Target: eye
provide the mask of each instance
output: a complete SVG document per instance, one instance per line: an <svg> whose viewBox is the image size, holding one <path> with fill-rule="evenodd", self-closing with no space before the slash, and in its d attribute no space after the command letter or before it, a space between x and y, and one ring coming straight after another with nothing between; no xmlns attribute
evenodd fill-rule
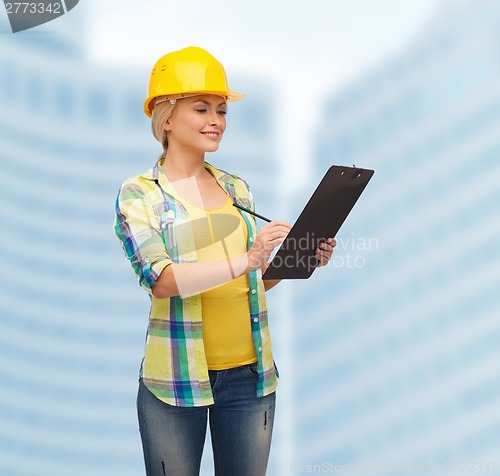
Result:
<svg viewBox="0 0 500 476"><path fill-rule="evenodd" d="M223 110L219 111L218 110L218 114L224 115L224 117L227 113L227 111Z"/></svg>
<svg viewBox="0 0 500 476"><path fill-rule="evenodd" d="M196 111L202 113L208 111L205 109L195 109Z"/></svg>

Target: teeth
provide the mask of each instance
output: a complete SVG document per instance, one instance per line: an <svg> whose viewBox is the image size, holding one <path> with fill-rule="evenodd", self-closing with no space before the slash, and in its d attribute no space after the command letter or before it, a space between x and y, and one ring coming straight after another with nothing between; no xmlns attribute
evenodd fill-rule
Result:
<svg viewBox="0 0 500 476"><path fill-rule="evenodd" d="M218 135L217 133L213 133L207 132L209 133L203 133L206 135L212 137L217 137Z"/></svg>

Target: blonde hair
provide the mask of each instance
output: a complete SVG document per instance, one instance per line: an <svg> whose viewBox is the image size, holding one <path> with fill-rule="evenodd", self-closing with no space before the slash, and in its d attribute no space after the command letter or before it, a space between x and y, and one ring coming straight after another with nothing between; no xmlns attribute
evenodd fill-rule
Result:
<svg viewBox="0 0 500 476"><path fill-rule="evenodd" d="M166 153L168 146L168 142L167 133L164 126L172 114L176 105L167 100L168 101L163 101L154 106L152 113L151 121L151 127L153 135L163 146L163 151L162 156Z"/></svg>

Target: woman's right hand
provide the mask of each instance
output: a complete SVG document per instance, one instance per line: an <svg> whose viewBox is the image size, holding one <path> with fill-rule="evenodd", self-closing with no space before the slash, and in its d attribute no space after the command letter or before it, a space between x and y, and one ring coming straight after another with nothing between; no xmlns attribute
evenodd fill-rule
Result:
<svg viewBox="0 0 500 476"><path fill-rule="evenodd" d="M283 221L272 221L260 229L254 240L252 248L247 252L250 270L261 268L267 263L271 254L275 247L280 245L285 239L291 229L291 225Z"/></svg>

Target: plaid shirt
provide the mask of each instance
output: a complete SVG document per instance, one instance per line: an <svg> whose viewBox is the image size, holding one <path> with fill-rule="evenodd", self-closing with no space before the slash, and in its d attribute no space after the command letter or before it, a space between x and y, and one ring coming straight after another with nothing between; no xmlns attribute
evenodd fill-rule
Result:
<svg viewBox="0 0 500 476"><path fill-rule="evenodd" d="M193 247L186 253L180 253L186 244L178 243L172 227L176 219L189 220L189 215L179 196L163 171L161 158L153 168L143 174L126 180L120 189L116 204L116 216L114 229L137 276L140 284L150 294L151 308L144 355L140 374L149 390L165 403L183 407L201 406L214 404L205 355L202 332L202 313L201 298L199 294L183 298L176 296L157 300L150 291L163 269L171 263L197 262L196 252ZM258 380L256 390L257 396L264 396L274 392L278 383L277 372L272 355L267 313L265 292L261 270L257 269L248 274L251 331L258 361ZM245 181L205 163L206 168L238 205L254 210L253 197ZM251 248L256 232L255 218L247 213L241 212L248 229L247 249Z"/></svg>

